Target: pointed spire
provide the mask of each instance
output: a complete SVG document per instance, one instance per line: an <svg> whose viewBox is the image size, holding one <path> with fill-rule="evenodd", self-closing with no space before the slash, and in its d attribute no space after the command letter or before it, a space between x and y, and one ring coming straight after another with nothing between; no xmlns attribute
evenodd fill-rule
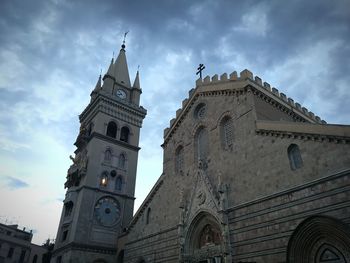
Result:
<svg viewBox="0 0 350 263"><path fill-rule="evenodd" d="M111 76L112 78L113 76L114 66L113 62L114 64L114 54L113 57L112 57L110 65L106 74L107 75Z"/></svg>
<svg viewBox="0 0 350 263"><path fill-rule="evenodd" d="M101 89L101 74L100 74L97 82L94 90L95 91L97 92L98 91Z"/></svg>
<svg viewBox="0 0 350 263"><path fill-rule="evenodd" d="M139 74L139 70L137 70L136 76L134 81L133 88L136 89L141 89L140 86Z"/></svg>
<svg viewBox="0 0 350 263"><path fill-rule="evenodd" d="M116 81L117 82L130 88L131 86L127 63L125 52L125 45L123 44L118 56L114 64L114 72L113 76L115 77Z"/></svg>
<svg viewBox="0 0 350 263"><path fill-rule="evenodd" d="M102 86L101 85L101 75L100 73L98 80L94 89L91 93L90 95L92 98L93 99L97 93L101 90Z"/></svg>

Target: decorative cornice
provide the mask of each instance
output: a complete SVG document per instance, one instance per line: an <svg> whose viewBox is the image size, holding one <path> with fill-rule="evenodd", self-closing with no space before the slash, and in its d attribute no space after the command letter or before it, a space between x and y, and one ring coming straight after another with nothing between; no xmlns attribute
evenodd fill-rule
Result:
<svg viewBox="0 0 350 263"><path fill-rule="evenodd" d="M124 148L126 148L135 151L139 151L141 148L137 146L132 145L128 143L124 142L108 136L95 132L93 132L90 137L89 141L93 138L97 138L107 142L112 143L115 145L121 146Z"/></svg>
<svg viewBox="0 0 350 263"><path fill-rule="evenodd" d="M323 142L331 142L339 144L341 143L344 144L350 144L350 138L346 137L334 136L329 135L311 134L306 133L288 132L284 131L264 130L256 130L256 135L270 136L278 138L289 138L294 139L305 140Z"/></svg>
<svg viewBox="0 0 350 263"><path fill-rule="evenodd" d="M83 189L88 189L93 191L97 191L102 193L117 197L120 197L132 200L133 200L137 199L133 196L132 196L125 194L117 193L105 190L100 188L88 186L84 185L85 186L81 186L74 188L76 189L71 189L67 190L67 193L74 192L79 192Z"/></svg>
<svg viewBox="0 0 350 263"><path fill-rule="evenodd" d="M103 94L98 94L96 98L89 104L79 116L80 122L86 122L89 115L95 115L91 113L96 111L100 111L108 115L112 116L121 120L129 123L138 127L142 127L142 121L147 114L147 110L140 106L135 105L125 100L121 99L117 97L113 99Z"/></svg>
<svg viewBox="0 0 350 263"><path fill-rule="evenodd" d="M257 135L278 137L279 138L288 138L304 140L308 140L322 142L328 142L348 144L350 143L350 125L344 125L317 124L307 123L287 122L275 121L265 121L259 120L255 122L256 127L256 131L255 131Z"/></svg>
<svg viewBox="0 0 350 263"><path fill-rule="evenodd" d="M70 243L68 243L68 244L56 249L53 252L53 256L55 256L60 253L69 250L76 250L90 252L104 254L114 255L117 253L117 249L112 247L108 247L95 245L89 245L80 243L72 242Z"/></svg>

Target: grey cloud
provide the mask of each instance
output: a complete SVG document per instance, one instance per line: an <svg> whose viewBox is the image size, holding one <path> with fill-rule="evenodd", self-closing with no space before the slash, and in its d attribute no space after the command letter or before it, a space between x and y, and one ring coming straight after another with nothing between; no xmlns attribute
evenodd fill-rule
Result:
<svg viewBox="0 0 350 263"><path fill-rule="evenodd" d="M15 190L17 189L29 187L29 184L24 181L14 177L10 176L5 176L3 179L5 186L11 190Z"/></svg>
<svg viewBox="0 0 350 263"><path fill-rule="evenodd" d="M12 81L21 90L32 89L57 70L63 72L63 80L73 83L72 93L79 89L84 92L75 95L86 98L94 85L100 68L106 69L113 49L118 52L124 30L131 30L126 43L129 65L135 72L136 64L141 64L141 84L150 85L151 81L144 81L147 76L166 75L173 77L163 77L163 82L151 83L158 86L156 95L148 97L144 102L152 107L155 103L160 108L169 105L167 101L157 102L157 95L171 93L171 97L180 101L192 86L195 78L195 69L198 63L206 63L206 75L248 68L264 77L277 69L292 60L304 51L323 41L335 40L340 43L337 49L332 50L328 60L324 66L328 71L323 77L323 83L332 78L348 80L350 50L349 39L350 10L348 1L338 1L334 3L325 0L317 1L224 1L131 1L127 4L122 1L52 1L32 1L26 4L21 1L6 1L2 4L0 20L0 48L16 54L20 59L22 65L19 72L12 75L21 77ZM186 52L191 53L190 61L179 61L170 67L166 59L169 53L180 54ZM289 71L282 72L284 79L293 79L309 68L302 68L302 62L300 67L288 67ZM35 93L30 96L13 96L5 94L4 98L35 102L39 99ZM283 85L280 89L287 93L285 89L296 90L303 88L282 81ZM49 104L43 102L42 107L55 106L48 95L46 99ZM339 84L333 88L333 92L341 94ZM334 100L339 98L327 96L323 99ZM158 69L156 75L150 71L154 68ZM11 87L6 86L7 92L11 94ZM46 89L59 89L53 85ZM10 71L16 71L16 63ZM7 67L12 62L5 60ZM347 99L346 94L339 99ZM129 74L134 77L132 69ZM322 94L328 94L326 89ZM313 85L311 81L306 85ZM50 84L54 82L45 81Z"/></svg>

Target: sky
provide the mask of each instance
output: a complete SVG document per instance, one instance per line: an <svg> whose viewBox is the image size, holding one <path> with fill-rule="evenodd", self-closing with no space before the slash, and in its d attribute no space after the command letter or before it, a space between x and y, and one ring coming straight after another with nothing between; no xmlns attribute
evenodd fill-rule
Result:
<svg viewBox="0 0 350 263"><path fill-rule="evenodd" d="M34 243L41 244L48 238L55 238L65 193L64 184L67 170L71 164L69 157L75 150L74 143L79 130L78 116L89 103L90 93L95 86L100 72L105 73L112 57L118 55L125 31L129 31L126 41L126 53L132 82L140 65L140 81L142 90L141 105L148 110L141 132L136 191L135 212L162 172L162 150L163 130L167 127L191 88L195 88L196 70L199 63L205 64L204 77L248 69L329 123L350 124L350 0L344 0L239 1L211 0L166 0L140 1L46 0L40 1L0 0L0 219L1 223L15 223L34 231Z"/></svg>

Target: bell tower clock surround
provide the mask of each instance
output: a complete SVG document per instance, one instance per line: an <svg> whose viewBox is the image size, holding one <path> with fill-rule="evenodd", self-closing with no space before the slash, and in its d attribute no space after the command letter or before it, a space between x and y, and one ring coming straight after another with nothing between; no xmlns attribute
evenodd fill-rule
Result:
<svg viewBox="0 0 350 263"><path fill-rule="evenodd" d="M107 72L102 78L100 76L94 89L91 93L91 101L79 117L81 126L75 144L76 148L74 157L70 157L73 163L68 170L65 185L66 193L56 239L52 262L56 263L65 262L116 262L116 257L118 236L122 233L132 218L133 214L135 184L138 158L140 129L147 112L140 104L140 96L142 92L140 87L139 72L137 72L133 85L131 85L126 58L124 42L116 60L112 59Z"/></svg>

